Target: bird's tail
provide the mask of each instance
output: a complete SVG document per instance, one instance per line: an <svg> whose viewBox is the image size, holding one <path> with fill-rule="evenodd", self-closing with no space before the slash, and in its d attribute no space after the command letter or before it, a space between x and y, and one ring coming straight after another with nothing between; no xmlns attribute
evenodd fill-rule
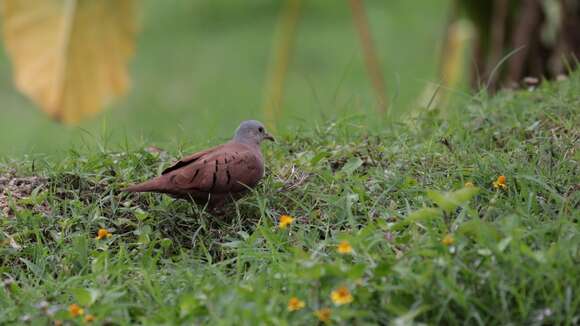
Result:
<svg viewBox="0 0 580 326"><path fill-rule="evenodd" d="M120 190L123 192L161 192L164 190L163 183L160 177L158 177L151 180L145 181L145 182L129 186Z"/></svg>

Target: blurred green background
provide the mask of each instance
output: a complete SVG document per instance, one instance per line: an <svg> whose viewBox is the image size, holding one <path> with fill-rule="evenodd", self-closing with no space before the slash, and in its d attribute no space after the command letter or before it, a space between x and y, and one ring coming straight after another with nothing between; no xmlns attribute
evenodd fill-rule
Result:
<svg viewBox="0 0 580 326"><path fill-rule="evenodd" d="M115 101L103 114L78 126L63 126L52 121L14 88L10 65L4 49L0 53L0 155L21 155L27 153L62 153L73 146L93 146L97 142L119 145L153 145L170 148L182 143L202 144L229 138L240 121L249 118L263 119L264 87L282 1L144 0L141 7L141 26L136 55L131 62L132 88L128 95ZM375 98L368 78L348 3L344 1L311 0L303 2L297 37L287 76L281 116L277 122L278 131L298 125L311 126L317 122L354 114L364 114L366 118L361 120L374 128L383 126L375 111ZM386 82L392 112L401 112L414 107L418 97L430 81L435 81L441 43L449 4L449 0L411 1L367 0L365 4Z"/></svg>

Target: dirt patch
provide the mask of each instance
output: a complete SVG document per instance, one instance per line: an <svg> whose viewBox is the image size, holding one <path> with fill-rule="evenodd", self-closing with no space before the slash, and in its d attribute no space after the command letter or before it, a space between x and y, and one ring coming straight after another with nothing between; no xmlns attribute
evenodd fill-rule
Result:
<svg viewBox="0 0 580 326"><path fill-rule="evenodd" d="M302 171L294 165L287 165L282 167L274 177L279 182L284 185L279 191L290 191L300 187L302 185L310 178L310 174Z"/></svg>
<svg viewBox="0 0 580 326"><path fill-rule="evenodd" d="M0 174L0 215L10 217L14 215L14 209L31 209L35 212L47 215L50 211L49 207L46 201L38 202L28 201L35 188L38 195L45 190L46 184L46 179L37 176L21 177L16 176L13 171L4 174Z"/></svg>

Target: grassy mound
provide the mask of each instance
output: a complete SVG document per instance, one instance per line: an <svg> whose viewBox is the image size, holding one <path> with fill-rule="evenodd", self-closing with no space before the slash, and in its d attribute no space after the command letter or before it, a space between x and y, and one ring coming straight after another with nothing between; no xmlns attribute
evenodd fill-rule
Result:
<svg viewBox="0 0 580 326"><path fill-rule="evenodd" d="M443 119L436 114L422 114L410 123L393 126L381 132L369 131L352 119L280 136L280 144L265 147L268 175L256 192L232 205L224 218L212 217L197 207L159 195L128 195L117 192L125 184L155 175L172 161L172 155L156 150L70 152L63 160L37 158L6 162L0 166L0 272L4 284L0 289L0 323L20 323L29 319L39 324L56 321L119 324L137 323L150 324L315 324L319 318L346 324L425 322L431 324L572 324L580 322L580 247L579 204L580 74L567 81L545 85L536 90L502 94L489 100L476 98L455 117ZM295 218L283 229L278 225L282 214ZM112 234L96 240L100 228ZM496 183L502 174L506 183Z"/></svg>

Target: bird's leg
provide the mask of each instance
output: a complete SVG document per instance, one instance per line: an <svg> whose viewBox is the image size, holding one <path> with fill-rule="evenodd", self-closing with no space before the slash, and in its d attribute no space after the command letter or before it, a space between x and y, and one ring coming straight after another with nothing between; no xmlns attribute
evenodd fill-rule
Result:
<svg viewBox="0 0 580 326"><path fill-rule="evenodd" d="M226 211L224 205L225 201L225 197L215 197L210 199L207 206L207 208L209 213L215 216L219 216L221 217L225 215Z"/></svg>
<svg viewBox="0 0 580 326"><path fill-rule="evenodd" d="M218 217L224 217L226 212L226 209L222 206L218 207L215 207L210 209L209 212L210 214L215 216Z"/></svg>

